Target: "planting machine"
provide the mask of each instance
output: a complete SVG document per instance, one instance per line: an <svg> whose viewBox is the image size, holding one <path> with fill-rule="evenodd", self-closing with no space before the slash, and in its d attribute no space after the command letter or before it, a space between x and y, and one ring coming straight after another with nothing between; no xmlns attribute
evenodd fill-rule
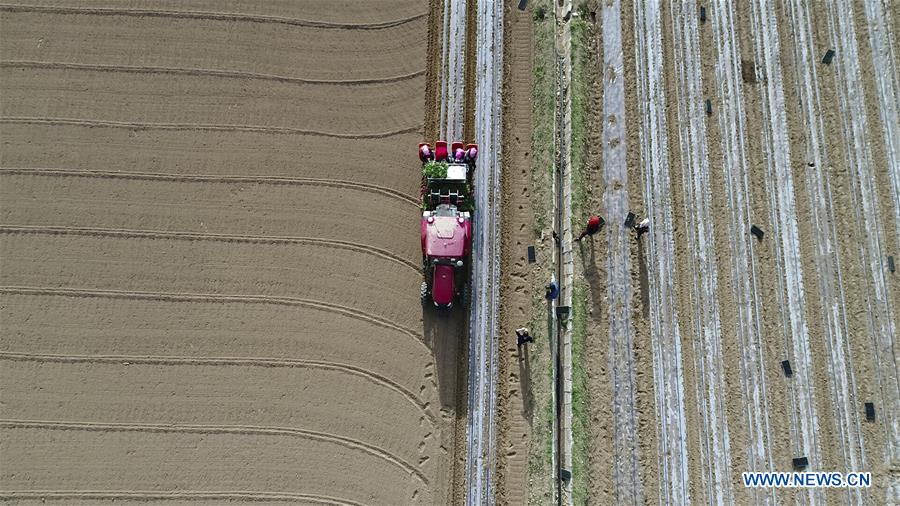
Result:
<svg viewBox="0 0 900 506"><path fill-rule="evenodd" d="M419 155L422 162L422 191L423 211L421 221L421 244L422 248L424 280L421 286L421 298L423 305L431 301L437 308L451 308L455 300L467 305L469 293L467 285L468 260L471 253L473 236L472 217L474 212L473 187L473 176L478 150L477 145L455 142L448 148L446 141L437 141L433 147L425 143L419 145Z"/></svg>

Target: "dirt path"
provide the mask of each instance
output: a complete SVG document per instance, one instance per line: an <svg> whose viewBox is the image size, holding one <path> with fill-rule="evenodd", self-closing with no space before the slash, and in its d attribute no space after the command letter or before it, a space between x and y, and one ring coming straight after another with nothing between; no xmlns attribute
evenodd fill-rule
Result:
<svg viewBox="0 0 900 506"><path fill-rule="evenodd" d="M502 189L506 201L501 214L501 248L505 252L501 266L502 280L500 295L498 402L497 485L496 500L498 504L526 504L528 495L527 480L527 466L534 402L531 392L531 346L518 347L515 334L510 331L532 320L532 289L537 283L526 256L528 247L533 241L533 230L529 225L534 216L531 204L531 157L532 109L531 92L534 51L534 39L531 10L521 11L514 6L518 2L508 1L505 19L504 48L505 71L504 78L503 141L503 166ZM547 343L535 343L543 347Z"/></svg>

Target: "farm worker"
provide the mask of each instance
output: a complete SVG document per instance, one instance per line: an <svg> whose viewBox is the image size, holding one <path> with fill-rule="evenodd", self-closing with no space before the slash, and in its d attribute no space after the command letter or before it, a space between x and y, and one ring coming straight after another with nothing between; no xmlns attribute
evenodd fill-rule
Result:
<svg viewBox="0 0 900 506"><path fill-rule="evenodd" d="M532 343L535 339L529 334L529 330L524 327L522 328L516 329L515 333L517 337L517 346L520 347L528 343Z"/></svg>
<svg viewBox="0 0 900 506"><path fill-rule="evenodd" d="M585 230L575 241L581 241L585 236L592 235L599 231L602 225L603 221L598 215L593 215L589 218L587 226Z"/></svg>
<svg viewBox="0 0 900 506"><path fill-rule="evenodd" d="M555 279L556 278L551 278L551 282L546 285L545 290L545 298L548 300L554 300L558 297L559 293L559 287Z"/></svg>
<svg viewBox="0 0 900 506"><path fill-rule="evenodd" d="M644 218L646 219L642 220L639 224L635 226L635 230L637 231L638 237L649 230L650 222L649 218Z"/></svg>
<svg viewBox="0 0 900 506"><path fill-rule="evenodd" d="M421 147L419 153L420 159L424 162L432 159L433 155L430 147L426 144Z"/></svg>

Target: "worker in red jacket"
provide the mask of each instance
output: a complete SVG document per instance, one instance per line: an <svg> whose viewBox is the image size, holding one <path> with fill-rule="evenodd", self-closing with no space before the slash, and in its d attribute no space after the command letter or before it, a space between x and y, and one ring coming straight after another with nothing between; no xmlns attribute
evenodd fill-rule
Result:
<svg viewBox="0 0 900 506"><path fill-rule="evenodd" d="M601 217L593 215L589 218L587 226L585 230L575 241L579 241L585 237L585 236L592 235L599 231L605 221Z"/></svg>

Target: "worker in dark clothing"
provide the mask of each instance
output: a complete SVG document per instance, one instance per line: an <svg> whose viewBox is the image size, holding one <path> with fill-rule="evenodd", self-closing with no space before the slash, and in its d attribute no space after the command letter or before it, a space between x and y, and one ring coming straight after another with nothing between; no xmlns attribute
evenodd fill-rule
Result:
<svg viewBox="0 0 900 506"><path fill-rule="evenodd" d="M534 338L529 334L529 330L524 327L522 328L516 329L515 333L517 337L517 346L521 347L526 344L534 342Z"/></svg>
<svg viewBox="0 0 900 506"><path fill-rule="evenodd" d="M558 284L555 279L551 279L551 282L546 285L545 290L545 298L548 300L555 300L559 295L559 288Z"/></svg>
<svg viewBox="0 0 900 506"><path fill-rule="evenodd" d="M600 230L604 222L604 221L600 216L593 215L589 218L587 226L585 230L575 241L580 241L586 236L590 235L591 236Z"/></svg>

